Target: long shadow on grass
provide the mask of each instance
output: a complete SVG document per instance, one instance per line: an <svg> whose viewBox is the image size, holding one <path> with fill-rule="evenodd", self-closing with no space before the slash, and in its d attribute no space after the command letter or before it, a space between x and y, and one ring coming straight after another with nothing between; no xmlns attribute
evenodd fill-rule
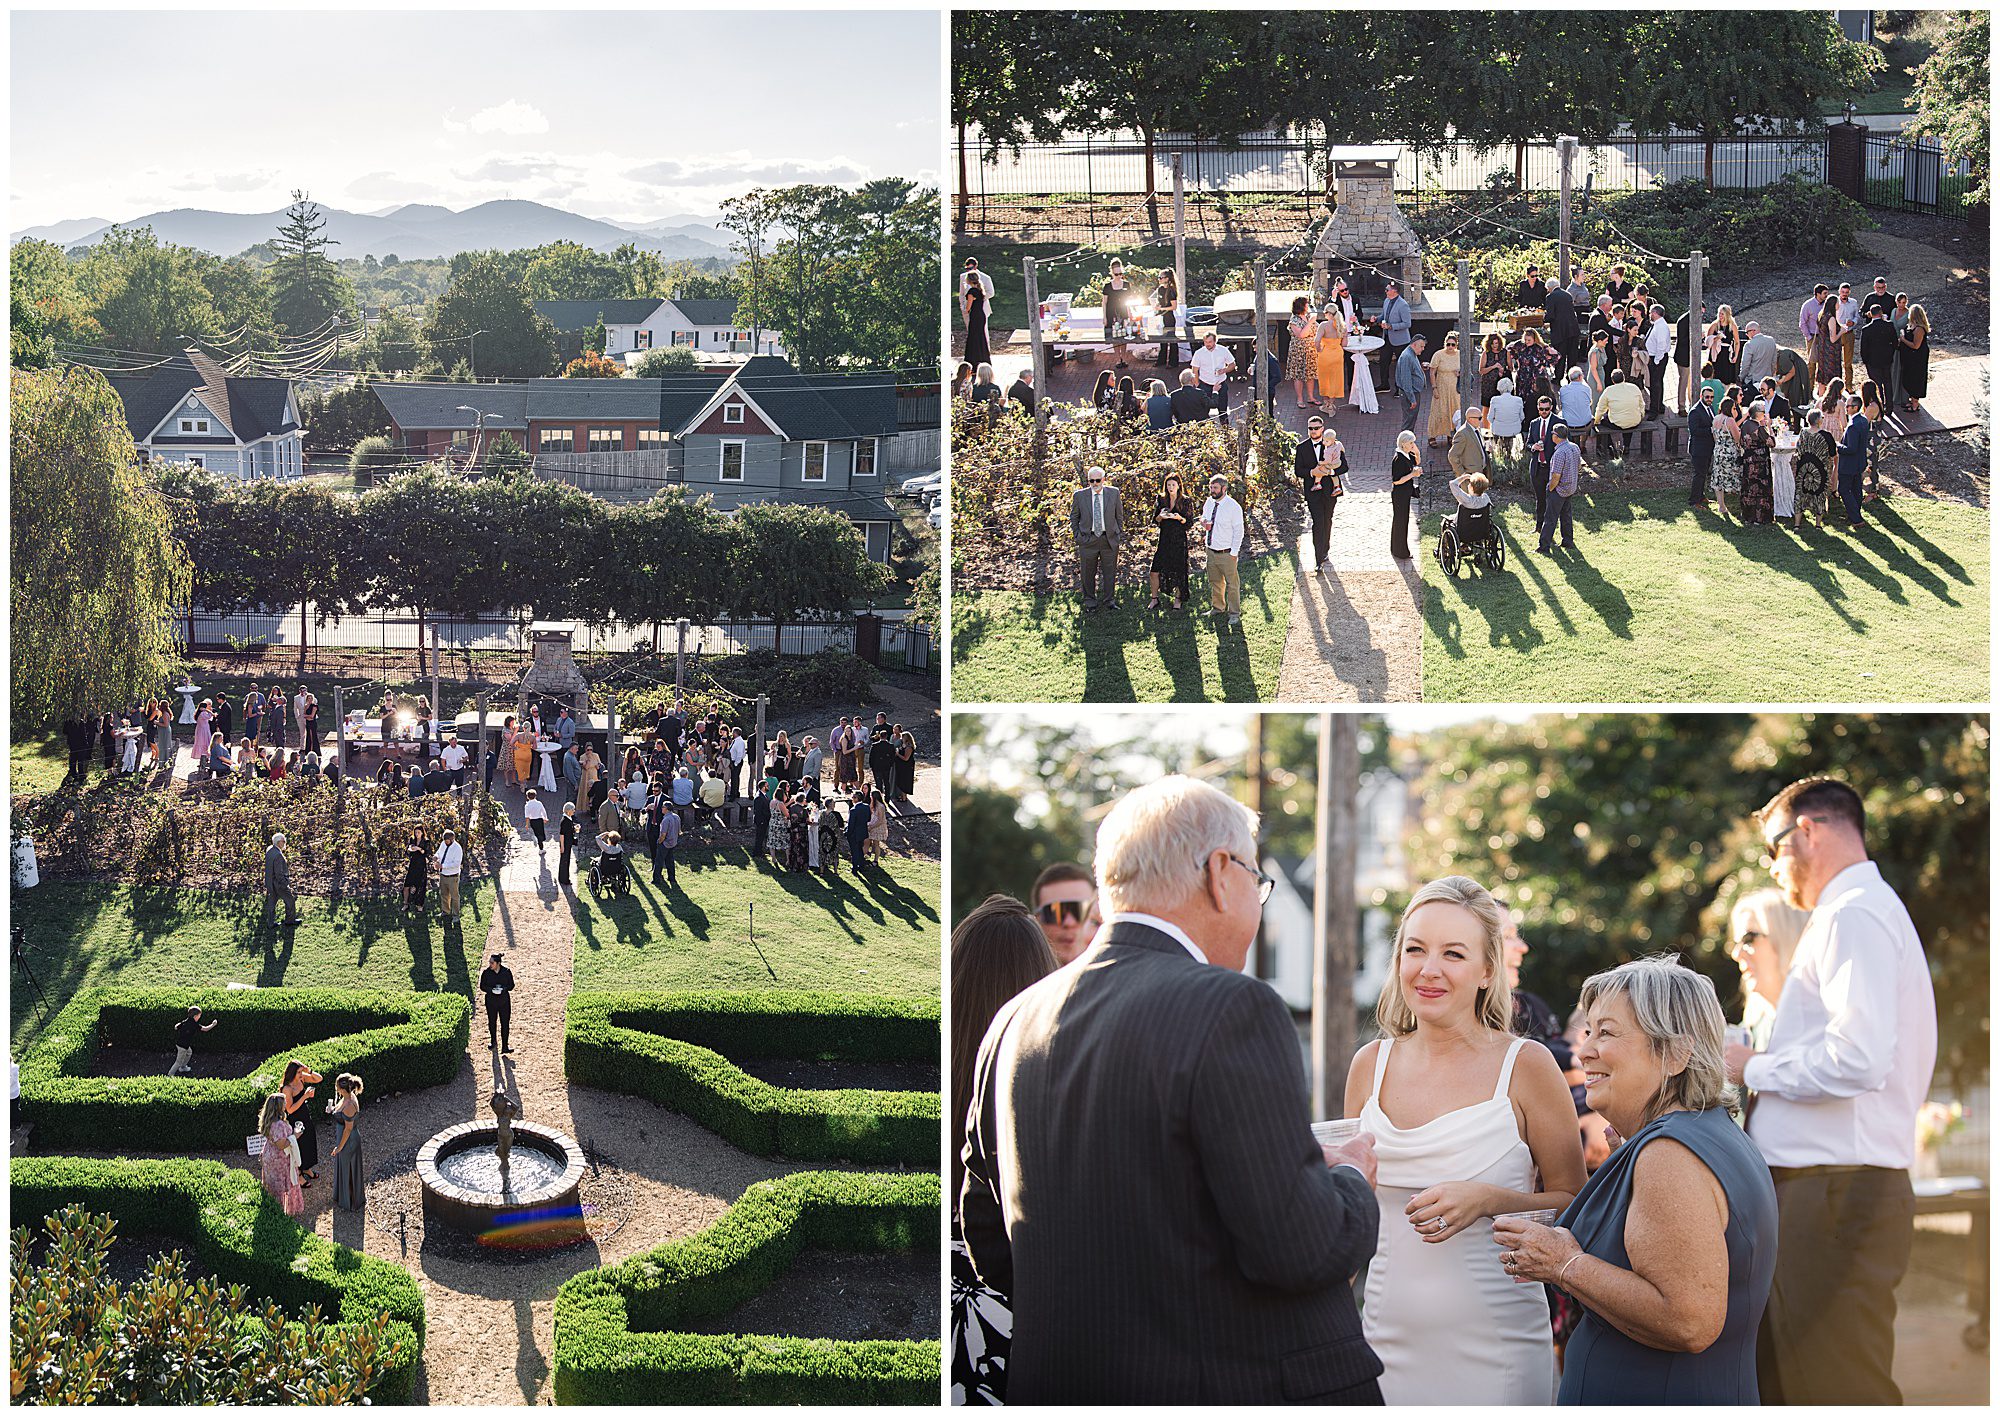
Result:
<svg viewBox="0 0 2000 1416"><path fill-rule="evenodd" d="M1920 548L1924 557L1942 570L1952 579L1963 585L1970 586L1974 584L1973 578L1961 563L1924 536L1890 505L1880 501L1870 505L1869 511L1875 523L1895 535L1897 539Z"/></svg>
<svg viewBox="0 0 2000 1416"><path fill-rule="evenodd" d="M1567 580L1579 595L1603 620L1613 637L1629 641L1633 638L1631 631L1632 611L1629 601L1621 590L1605 578L1580 551L1557 551Z"/></svg>
<svg viewBox="0 0 2000 1416"><path fill-rule="evenodd" d="M1196 618L1200 611L1194 598L1190 595L1186 608L1178 612L1164 608L1156 614L1153 635L1155 645L1172 687L1169 702L1204 702L1207 695L1200 662L1199 641Z"/></svg>
<svg viewBox="0 0 2000 1416"><path fill-rule="evenodd" d="M1496 573L1475 567L1464 573L1471 578L1462 582L1437 570L1443 582L1423 598L1423 616L1452 658L1465 658L1460 607L1477 612L1486 624L1488 646L1525 653L1546 642L1547 637L1533 622L1535 606L1526 582L1530 577L1565 633L1573 635L1577 632L1538 566L1529 560L1526 545L1510 533L1505 518L1495 518L1507 546L1508 568ZM1420 553L1433 562L1443 518L1429 517Z"/></svg>

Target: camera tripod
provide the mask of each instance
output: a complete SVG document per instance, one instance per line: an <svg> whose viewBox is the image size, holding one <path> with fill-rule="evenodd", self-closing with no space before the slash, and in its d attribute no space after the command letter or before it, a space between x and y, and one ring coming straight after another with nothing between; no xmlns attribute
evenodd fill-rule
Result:
<svg viewBox="0 0 2000 1416"><path fill-rule="evenodd" d="M13 969L25 979L34 992L39 1015L46 1021L47 1017L47 1003L46 996L29 963L25 947L25 933L23 924L15 923L11 931L11 949Z"/></svg>

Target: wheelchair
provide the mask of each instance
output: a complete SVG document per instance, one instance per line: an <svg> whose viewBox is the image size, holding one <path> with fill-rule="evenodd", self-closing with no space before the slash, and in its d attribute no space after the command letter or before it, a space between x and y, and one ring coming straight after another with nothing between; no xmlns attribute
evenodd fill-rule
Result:
<svg viewBox="0 0 2000 1416"><path fill-rule="evenodd" d="M1456 577L1461 566L1475 564L1484 570L1499 571L1505 566L1505 541L1494 522L1492 508L1466 513L1466 524L1461 532L1456 514L1444 517L1435 554L1446 575Z"/></svg>
<svg viewBox="0 0 2000 1416"><path fill-rule="evenodd" d="M615 854L599 854L591 861L587 877L588 887L593 897L600 900L607 897L622 898L629 894L631 883L627 852Z"/></svg>

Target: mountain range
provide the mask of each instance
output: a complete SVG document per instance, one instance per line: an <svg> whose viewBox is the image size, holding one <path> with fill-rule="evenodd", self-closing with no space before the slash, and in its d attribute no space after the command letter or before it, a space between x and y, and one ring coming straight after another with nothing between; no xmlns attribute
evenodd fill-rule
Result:
<svg viewBox="0 0 2000 1416"><path fill-rule="evenodd" d="M641 224L598 220L526 200L494 200L458 212L442 206L413 203L362 214L322 205L323 233L337 243L327 253L335 259L396 256L407 259L448 257L464 250L519 249L565 240L605 252L628 242L667 259L732 258L727 234L708 224L670 219ZM273 237L286 216L284 211L244 214L185 208L148 214L117 223L126 227L150 226L158 240L230 257ZM52 241L68 249L95 244L114 223L105 219L87 217L13 232L12 241L34 238Z"/></svg>

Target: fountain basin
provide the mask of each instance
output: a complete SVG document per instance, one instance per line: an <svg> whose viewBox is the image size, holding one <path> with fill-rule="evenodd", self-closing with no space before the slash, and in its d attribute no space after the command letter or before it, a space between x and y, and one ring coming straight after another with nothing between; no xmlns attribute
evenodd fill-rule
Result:
<svg viewBox="0 0 2000 1416"><path fill-rule="evenodd" d="M473 1236L495 1247L539 1248L576 1242L588 1238L578 1192L586 1165L582 1151L571 1138L552 1128L524 1121L513 1121L510 1163L504 1179L496 1155L497 1122L471 1121L445 1130L427 1141L415 1159L426 1224L436 1223Z"/></svg>

